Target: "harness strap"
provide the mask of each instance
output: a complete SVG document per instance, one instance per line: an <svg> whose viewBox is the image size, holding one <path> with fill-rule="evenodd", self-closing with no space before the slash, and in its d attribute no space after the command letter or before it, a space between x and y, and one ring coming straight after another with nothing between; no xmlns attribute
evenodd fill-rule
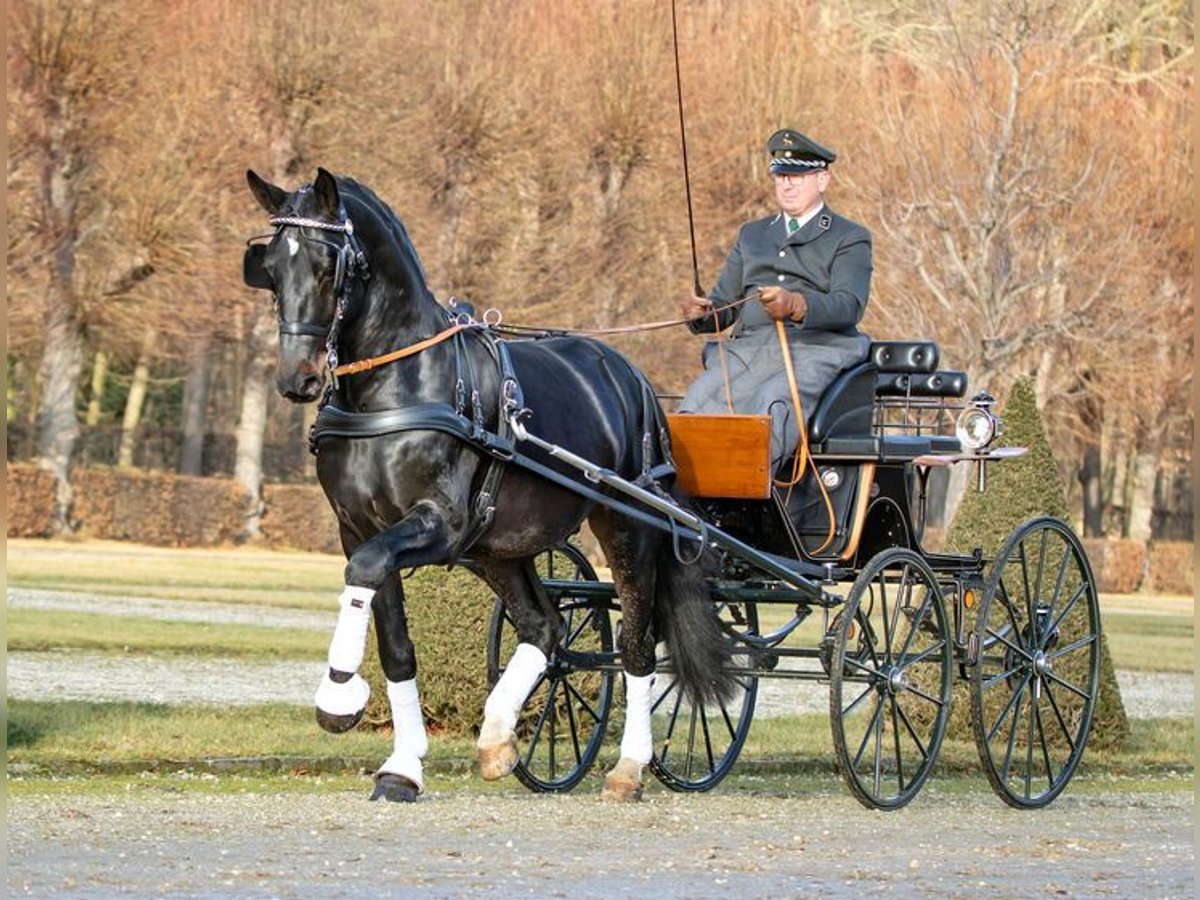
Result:
<svg viewBox="0 0 1200 900"><path fill-rule="evenodd" d="M408 356L416 354L449 338L468 327L479 327L473 323L456 322L449 327L425 340L379 356L356 361L339 366L333 369L333 375L337 377L361 373Z"/></svg>

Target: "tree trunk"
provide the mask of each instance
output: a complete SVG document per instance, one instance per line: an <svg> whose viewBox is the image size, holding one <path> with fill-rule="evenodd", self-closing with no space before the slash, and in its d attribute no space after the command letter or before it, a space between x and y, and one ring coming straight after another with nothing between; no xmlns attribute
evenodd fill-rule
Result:
<svg viewBox="0 0 1200 900"><path fill-rule="evenodd" d="M207 419L208 398L210 378L210 338L206 335L192 346L188 356L182 403L182 443L179 470L184 475L203 475L203 453Z"/></svg>
<svg viewBox="0 0 1200 900"><path fill-rule="evenodd" d="M1098 443L1093 443L1086 446L1078 476L1082 487L1083 521L1084 537L1102 537L1104 532L1103 517L1104 506L1103 497L1100 447Z"/></svg>
<svg viewBox="0 0 1200 900"><path fill-rule="evenodd" d="M38 466L53 473L55 481L55 495L51 529L57 533L72 531L71 510L73 495L69 481L71 464L80 430L76 409L76 397L82 368L83 342L76 304L68 289L59 285L51 288L47 301L45 340L39 376L42 387L42 400L36 421Z"/></svg>
<svg viewBox="0 0 1200 900"><path fill-rule="evenodd" d="M246 504L241 539L249 541L261 538L263 463L263 449L269 396L278 343L275 317L269 309L264 309L256 321L250 337L248 359L245 368L241 410L238 426L234 477L242 486Z"/></svg>
<svg viewBox="0 0 1200 900"><path fill-rule="evenodd" d="M89 400L85 423L90 428L94 428L99 425L102 412L103 395L107 379L108 357L104 351L98 350L94 357Z"/></svg>
<svg viewBox="0 0 1200 900"><path fill-rule="evenodd" d="M1133 461L1132 486L1130 501L1128 536L1134 540L1149 541L1152 535L1152 523L1159 454L1156 447L1150 445L1150 441L1140 441Z"/></svg>
<svg viewBox="0 0 1200 900"><path fill-rule="evenodd" d="M132 468L137 439L137 430L140 423L144 404L148 390L150 371L150 346L152 339L147 337L143 343L131 382L124 411L117 458L117 468Z"/></svg>

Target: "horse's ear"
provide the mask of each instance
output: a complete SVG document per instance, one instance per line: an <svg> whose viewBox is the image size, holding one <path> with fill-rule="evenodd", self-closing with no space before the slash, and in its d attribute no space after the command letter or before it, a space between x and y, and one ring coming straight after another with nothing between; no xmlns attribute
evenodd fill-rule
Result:
<svg viewBox="0 0 1200 900"><path fill-rule="evenodd" d="M274 215L279 211L288 195L286 191L264 180L252 170L247 170L246 177L250 190L261 206L270 214Z"/></svg>
<svg viewBox="0 0 1200 900"><path fill-rule="evenodd" d="M340 199L335 177L323 168L318 168L316 179L313 186L315 196L320 214L328 218L338 220L340 205Z"/></svg>

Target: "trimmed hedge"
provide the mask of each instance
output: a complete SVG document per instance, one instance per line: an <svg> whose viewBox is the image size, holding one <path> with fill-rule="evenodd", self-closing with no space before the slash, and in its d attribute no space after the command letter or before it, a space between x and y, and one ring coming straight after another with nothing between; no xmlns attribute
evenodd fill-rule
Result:
<svg viewBox="0 0 1200 900"><path fill-rule="evenodd" d="M321 488L317 485L299 484L269 484L264 486L265 511L260 524L266 544L313 552L340 554L342 550L336 518Z"/></svg>
<svg viewBox="0 0 1200 900"><path fill-rule="evenodd" d="M1147 548L1143 542L1129 539L1111 538L1102 539L1091 538L1082 540L1100 591L1108 593L1132 593L1143 583L1147 562Z"/></svg>
<svg viewBox="0 0 1200 900"><path fill-rule="evenodd" d="M130 470L102 469L80 469L74 475L74 516L82 533L92 536L164 546L201 546L227 543L237 538L243 504L239 487L229 480Z"/></svg>
<svg viewBox="0 0 1200 900"><path fill-rule="evenodd" d="M1194 545L1189 542L1153 541L1149 544L1148 553L1149 558L1147 576L1144 586L1154 591L1169 594L1194 595Z"/></svg>
<svg viewBox="0 0 1200 900"><path fill-rule="evenodd" d="M6 528L8 537L49 537L52 533L52 512L54 504L54 477L52 473L29 463L8 463L6 475Z"/></svg>
<svg viewBox="0 0 1200 900"><path fill-rule="evenodd" d="M417 680L427 727L430 731L459 735L475 734L481 722L487 693L486 637L494 601L493 592L479 579L464 569L425 567L404 579L407 618L418 664ZM391 720L384 676L380 667L373 625L360 671L372 688L365 721L370 726L390 728Z"/></svg>

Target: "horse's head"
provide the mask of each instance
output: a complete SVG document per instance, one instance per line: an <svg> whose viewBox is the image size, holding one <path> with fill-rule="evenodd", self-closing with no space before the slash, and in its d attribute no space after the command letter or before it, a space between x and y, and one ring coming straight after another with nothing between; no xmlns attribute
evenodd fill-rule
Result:
<svg viewBox="0 0 1200 900"><path fill-rule="evenodd" d="M244 258L244 280L251 287L271 290L279 323L280 345L276 376L277 390L294 402L310 402L319 396L323 381L322 370L329 347L334 347L355 268L362 259L351 223L342 206L335 177L321 168L314 183L291 193L266 181L252 171L246 172L250 190L268 214L276 229L269 242L250 244Z"/></svg>

